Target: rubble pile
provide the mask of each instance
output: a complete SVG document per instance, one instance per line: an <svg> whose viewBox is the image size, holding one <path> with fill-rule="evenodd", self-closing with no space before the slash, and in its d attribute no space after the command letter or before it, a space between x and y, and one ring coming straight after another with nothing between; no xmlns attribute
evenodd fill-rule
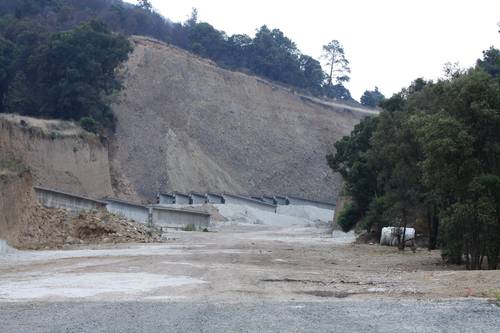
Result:
<svg viewBox="0 0 500 333"><path fill-rule="evenodd" d="M55 209L47 209L42 207L38 207L30 214L36 219L31 223L26 223L19 235L18 242L20 248L29 249L40 249L59 248L70 245L87 244L116 243L124 243L133 242L144 243L157 242L161 241L161 231L156 229L107 212L97 211L84 212L73 214L63 210Z"/></svg>

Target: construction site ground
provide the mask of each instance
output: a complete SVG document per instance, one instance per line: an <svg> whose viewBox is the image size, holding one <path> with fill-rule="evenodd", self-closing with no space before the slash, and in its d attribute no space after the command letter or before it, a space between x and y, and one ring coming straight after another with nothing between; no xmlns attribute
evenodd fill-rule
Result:
<svg viewBox="0 0 500 333"><path fill-rule="evenodd" d="M58 327L71 331L124 331L126 322L132 328L141 323L151 331L184 331L198 327L199 331L292 331L303 332L322 331L327 327L341 331L355 326L346 326L346 320L361 326L357 319L366 317L361 328L390 329L392 320L409 315L419 319L419 331L437 331L453 327L452 318L469 318L467 323L457 327L466 332L480 326L480 331L496 331L500 324L500 309L494 299L500 288L500 275L498 271L465 271L460 267L444 265L439 252L419 248L415 254L410 249L403 253L394 248L375 245L350 243L352 236L339 233L333 239L327 225L320 222L306 226L281 227L226 222L220 223L210 232L168 232L164 237L164 243L148 244L111 244L77 247L67 250L45 251L12 251L0 257L0 321L5 332L17 332L21 324L37 326L34 332L49 332ZM124 319L114 326L108 323L114 316ZM80 319L82 313L93 321ZM131 312L138 322L130 320ZM389 315L388 322L380 319ZM341 310L345 318L338 318Z"/></svg>

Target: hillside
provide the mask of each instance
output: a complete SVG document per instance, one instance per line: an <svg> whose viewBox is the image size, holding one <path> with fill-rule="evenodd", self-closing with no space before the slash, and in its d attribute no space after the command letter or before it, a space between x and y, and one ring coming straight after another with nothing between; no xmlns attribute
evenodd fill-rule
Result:
<svg viewBox="0 0 500 333"><path fill-rule="evenodd" d="M18 160L28 167L33 177L34 184L55 188L70 192L97 197L107 196L113 193L110 174L110 167L106 145L101 142L98 137L84 131L74 123L54 120L45 120L6 114L0 114L0 160Z"/></svg>
<svg viewBox="0 0 500 333"><path fill-rule="evenodd" d="M133 37L134 52L120 70L125 88L118 97L113 109L118 119L116 134L111 143L110 151L113 168L123 175L142 196L151 197L158 191L225 191L254 194L279 193L332 201L338 191L340 178L330 171L324 157L333 147L333 143L349 133L367 111L340 104L327 104L315 99L307 98L256 77L222 69L211 62L174 47L142 37Z"/></svg>

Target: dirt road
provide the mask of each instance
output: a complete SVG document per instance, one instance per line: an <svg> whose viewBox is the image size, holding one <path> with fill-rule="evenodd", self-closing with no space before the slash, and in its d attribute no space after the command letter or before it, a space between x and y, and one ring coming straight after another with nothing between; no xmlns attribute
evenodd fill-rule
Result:
<svg viewBox="0 0 500 333"><path fill-rule="evenodd" d="M250 225L232 225L227 223L212 232L169 232L167 243L98 246L61 251L15 252L0 257L0 311L3 321L12 324L21 313L29 313L57 308L65 312L92 302L96 308L107 303L122 304L130 312L135 301L138 310L147 307L166 309L171 307L184 308L192 303L200 312L202 304L210 309L232 309L231 304L253 308L259 303L289 317L288 307L307 305L308 309L327 310L345 306L356 308L361 304L373 304L373 310L387 311L390 316L398 304L429 304L438 308L436 313L452 313L455 306L465 310L468 304L478 309L476 315L485 311L485 317L478 315L477 320L483 322L485 330L500 324L500 308L487 302L500 288L500 273L496 271L466 272L457 267L443 266L439 253L422 250L401 254L396 249L374 245L343 244L332 238L325 226L282 228ZM68 309L59 302L71 303ZM488 322L492 312L496 320ZM398 312L401 317L409 309ZM234 309L236 317L242 315Z"/></svg>
<svg viewBox="0 0 500 333"><path fill-rule="evenodd" d="M59 301L84 299L89 300L195 300L231 302L236 301L287 301L291 300L310 301L328 298L403 298L426 299L466 297L492 297L494 292L500 290L500 271L467 272L458 267L444 265L438 251L419 250L415 253L408 251L402 254L393 248L371 245L337 244L325 228L301 227L287 229L258 226L224 225L213 232L171 232L165 244L106 245L61 251L15 252L0 258L0 300L30 300Z"/></svg>

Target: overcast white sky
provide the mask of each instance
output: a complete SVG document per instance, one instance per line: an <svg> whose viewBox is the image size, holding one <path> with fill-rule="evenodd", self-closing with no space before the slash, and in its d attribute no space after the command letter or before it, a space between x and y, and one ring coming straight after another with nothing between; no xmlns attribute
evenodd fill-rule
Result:
<svg viewBox="0 0 500 333"><path fill-rule="evenodd" d="M500 20L500 0L309 0L305 1L267 0L152 0L153 5L160 13L174 21L186 21L193 7L198 9L200 21L205 21L228 34L243 33L253 36L257 27L265 24L272 28L278 28L294 41L303 53L319 58L322 46L332 39L338 39L344 46L347 58L351 63L351 82L347 84L354 98L358 99L363 92L377 85L386 97L406 86L417 77L432 79L439 77L446 62L459 62L462 67L471 66L484 50L492 46L500 47L500 37L497 24Z"/></svg>

